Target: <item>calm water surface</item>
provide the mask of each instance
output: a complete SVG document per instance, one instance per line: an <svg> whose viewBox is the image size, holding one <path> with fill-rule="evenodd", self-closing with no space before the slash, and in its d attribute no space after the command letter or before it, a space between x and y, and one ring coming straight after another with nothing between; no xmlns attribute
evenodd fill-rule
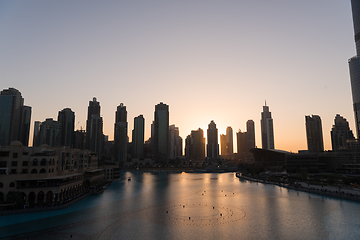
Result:
<svg viewBox="0 0 360 240"><path fill-rule="evenodd" d="M209 239L360 239L360 203L325 197L268 185L239 180L234 173L163 173L123 172L121 181L113 182L103 194L89 197L65 209L55 211L6 216L0 216L0 238L12 238L16 234L21 239L67 239L72 235L74 239ZM132 180L128 181L129 176Z"/></svg>

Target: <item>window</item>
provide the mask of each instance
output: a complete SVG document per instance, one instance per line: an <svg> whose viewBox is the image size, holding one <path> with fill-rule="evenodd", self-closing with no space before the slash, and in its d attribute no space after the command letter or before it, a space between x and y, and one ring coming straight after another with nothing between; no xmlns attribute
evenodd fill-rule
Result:
<svg viewBox="0 0 360 240"><path fill-rule="evenodd" d="M0 157L9 157L9 151L0 151Z"/></svg>
<svg viewBox="0 0 360 240"><path fill-rule="evenodd" d="M28 152L23 152L23 155L28 155Z"/></svg>
<svg viewBox="0 0 360 240"><path fill-rule="evenodd" d="M18 153L13 153L13 158L18 158Z"/></svg>
<svg viewBox="0 0 360 240"><path fill-rule="evenodd" d="M7 162L5 161L0 161L0 168L6 168L7 166Z"/></svg>
<svg viewBox="0 0 360 240"><path fill-rule="evenodd" d="M28 166L28 161L23 161L22 166Z"/></svg>
<svg viewBox="0 0 360 240"><path fill-rule="evenodd" d="M11 174L16 174L17 173L16 169L11 169L10 175Z"/></svg>
<svg viewBox="0 0 360 240"><path fill-rule="evenodd" d="M15 183L13 182L11 182L9 186L10 187L15 187Z"/></svg>
<svg viewBox="0 0 360 240"><path fill-rule="evenodd" d="M28 170L26 169L22 169L22 174L27 174L28 172Z"/></svg>
<svg viewBox="0 0 360 240"><path fill-rule="evenodd" d="M12 162L11 166L16 167L17 165L17 161L12 161Z"/></svg>

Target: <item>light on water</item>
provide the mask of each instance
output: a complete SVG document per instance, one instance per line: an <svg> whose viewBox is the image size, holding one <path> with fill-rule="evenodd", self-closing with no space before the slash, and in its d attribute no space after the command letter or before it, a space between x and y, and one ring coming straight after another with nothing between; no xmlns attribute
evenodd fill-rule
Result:
<svg viewBox="0 0 360 240"><path fill-rule="evenodd" d="M0 216L0 237L8 237L18 234L30 233L31 239L62 239L67 238L71 235L80 239L185 239L195 238L202 239L346 239L359 239L360 235L358 216L360 212L360 203L330 198L270 185L239 180L234 173L161 173L123 172L121 181L117 181L108 187L103 194L89 197L65 209L47 212L5 216ZM127 181L130 176L132 181Z"/></svg>

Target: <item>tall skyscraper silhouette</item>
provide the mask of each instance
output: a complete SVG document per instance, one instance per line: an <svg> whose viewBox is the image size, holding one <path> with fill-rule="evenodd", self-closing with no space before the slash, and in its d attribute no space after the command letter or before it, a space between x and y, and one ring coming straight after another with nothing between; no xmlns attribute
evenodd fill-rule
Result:
<svg viewBox="0 0 360 240"><path fill-rule="evenodd" d="M205 142L203 130L200 128L197 130L192 130L190 135L187 136L186 141L186 158L192 160L204 160L205 156Z"/></svg>
<svg viewBox="0 0 360 240"><path fill-rule="evenodd" d="M274 135L273 124L273 120L271 116L271 112L269 112L269 108L266 104L266 102L265 101L265 106L263 106L263 111L261 114L261 128L262 144L262 148L265 149L274 149Z"/></svg>
<svg viewBox="0 0 360 240"><path fill-rule="evenodd" d="M132 145L133 157L138 158L140 159L144 157L144 140L145 124L145 120L143 116L144 115L138 115L140 116L134 118L134 128L132 132Z"/></svg>
<svg viewBox="0 0 360 240"><path fill-rule="evenodd" d="M0 93L0 145L4 146L9 144L14 141L21 141L22 144L26 146L28 145L29 134L31 114L31 107L25 106L23 105L24 101L20 93L17 89L13 88L5 89Z"/></svg>
<svg viewBox="0 0 360 240"><path fill-rule="evenodd" d="M155 106L154 119L154 130L153 139L150 140L153 142L154 151L153 153L154 155L155 161L159 163L166 164L168 163L169 149L169 106L161 102Z"/></svg>
<svg viewBox="0 0 360 240"><path fill-rule="evenodd" d="M61 125L61 136L60 145L63 146L74 147L74 130L75 118L75 114L70 108L66 108L58 112L58 121Z"/></svg>
<svg viewBox="0 0 360 240"><path fill-rule="evenodd" d="M169 159L174 159L182 156L182 139L179 135L179 128L174 125L170 125L169 128Z"/></svg>
<svg viewBox="0 0 360 240"><path fill-rule="evenodd" d="M254 121L250 119L246 123L247 128L246 137L246 151L250 151L250 149L255 148L255 125Z"/></svg>
<svg viewBox="0 0 360 240"><path fill-rule="evenodd" d="M356 0L351 0L353 20L354 30L355 34L354 39L355 39L357 55L350 59L349 60L349 65L351 84L352 93L353 101L353 107L355 118L355 122L357 137L360 138L360 1Z"/></svg>
<svg viewBox="0 0 360 240"><path fill-rule="evenodd" d="M309 152L320 152L324 151L322 125L320 116L316 115L311 115L313 116L305 116L306 124L307 143Z"/></svg>
<svg viewBox="0 0 360 240"><path fill-rule="evenodd" d="M219 157L219 153L218 134L218 130L214 121L213 120L209 123L207 131L207 158L212 159L216 159Z"/></svg>
<svg viewBox="0 0 360 240"><path fill-rule="evenodd" d="M61 123L57 121L55 121L51 118L49 118L42 122L40 126L39 137L39 145L47 144L48 146L52 147L56 147L60 146L61 140Z"/></svg>
<svg viewBox="0 0 360 240"><path fill-rule="evenodd" d="M228 154L226 155L232 155L233 153L233 131L231 127L229 125L226 130L226 138L227 150Z"/></svg>
<svg viewBox="0 0 360 240"><path fill-rule="evenodd" d="M332 150L334 151L338 151L336 150L347 148L347 141L349 140L353 140L355 139L352 131L350 130L348 121L344 118L338 114L337 113L334 120L334 124L331 131L331 136Z"/></svg>
<svg viewBox="0 0 360 240"><path fill-rule="evenodd" d="M114 135L114 145L115 161L118 162L120 167L124 167L123 166L127 159L128 136L127 131L127 114L126 107L122 102L117 108L116 114L115 114Z"/></svg>
<svg viewBox="0 0 360 240"><path fill-rule="evenodd" d="M104 143L103 126L103 121L101 116L100 115L100 104L94 96L93 101L89 101L88 112L87 120L86 125L86 149L90 150L101 155L102 151L103 141Z"/></svg>

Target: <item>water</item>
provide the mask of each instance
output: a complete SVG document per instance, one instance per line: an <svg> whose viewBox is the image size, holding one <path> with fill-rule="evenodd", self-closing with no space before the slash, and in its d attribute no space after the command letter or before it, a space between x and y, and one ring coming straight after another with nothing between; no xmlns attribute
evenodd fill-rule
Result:
<svg viewBox="0 0 360 240"><path fill-rule="evenodd" d="M127 172L122 175L122 180L114 182L103 194L89 197L65 209L55 211L6 216L0 216L0 237L10 237L21 233L20 239L67 239L72 235L74 239L213 239L351 239L360 239L360 203L325 197L269 185L239 180L234 173L144 173L140 172L134 173ZM127 182L128 177L133 179Z"/></svg>

